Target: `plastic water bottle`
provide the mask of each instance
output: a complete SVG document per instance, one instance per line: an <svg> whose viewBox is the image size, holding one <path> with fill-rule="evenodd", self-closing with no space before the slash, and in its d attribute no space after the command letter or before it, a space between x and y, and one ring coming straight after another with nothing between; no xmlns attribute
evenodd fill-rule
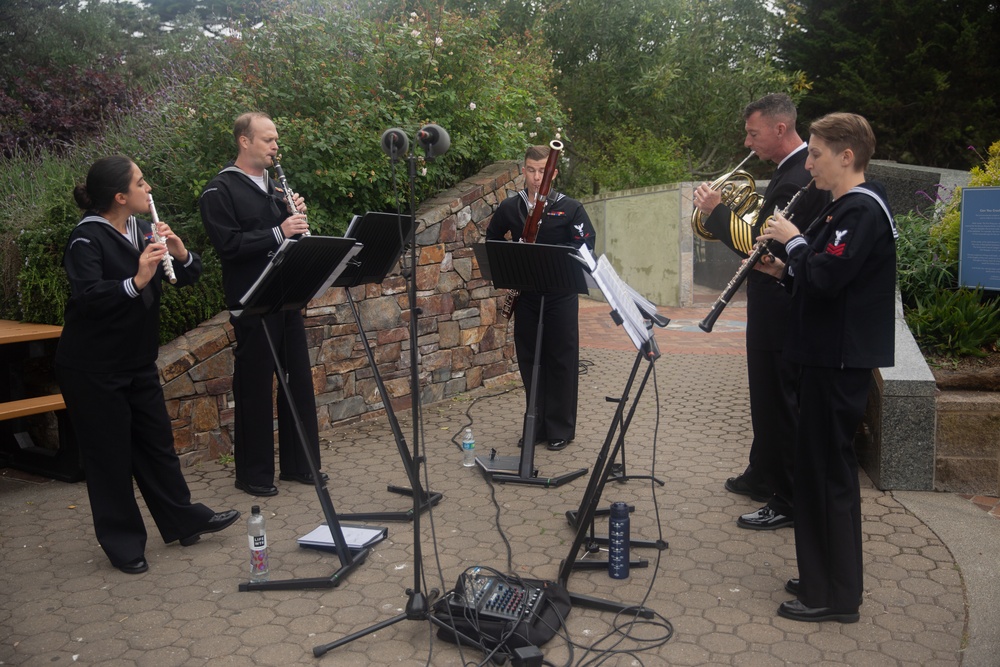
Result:
<svg viewBox="0 0 1000 667"><path fill-rule="evenodd" d="M468 467L473 467L475 464L475 443L471 427L466 429L462 443L463 457L463 466Z"/></svg>
<svg viewBox="0 0 1000 667"><path fill-rule="evenodd" d="M628 505L623 502L616 502L611 504L609 524L609 576L614 579L628 579L630 556L629 552L630 540L630 521Z"/></svg>
<svg viewBox="0 0 1000 667"><path fill-rule="evenodd" d="M269 569L265 520L258 505L254 505L247 523L251 570L250 577L250 582L263 582L269 579Z"/></svg>

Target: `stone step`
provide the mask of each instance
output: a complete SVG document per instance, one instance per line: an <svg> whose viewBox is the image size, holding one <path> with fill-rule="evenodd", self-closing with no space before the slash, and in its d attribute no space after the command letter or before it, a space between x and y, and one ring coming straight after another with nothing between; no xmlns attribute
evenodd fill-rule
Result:
<svg viewBox="0 0 1000 667"><path fill-rule="evenodd" d="M959 493L972 493L996 496L1000 493L1000 393L967 390L961 391L946 390L939 393L936 400L937 423L936 434L935 489Z"/></svg>

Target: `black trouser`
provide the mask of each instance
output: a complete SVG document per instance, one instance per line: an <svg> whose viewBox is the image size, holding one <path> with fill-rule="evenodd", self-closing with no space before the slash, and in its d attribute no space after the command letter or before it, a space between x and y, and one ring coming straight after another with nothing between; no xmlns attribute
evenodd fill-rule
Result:
<svg viewBox="0 0 1000 667"><path fill-rule="evenodd" d="M549 294L545 296L538 390L536 403L537 417L536 441L563 439L568 441L575 439L579 370L578 294ZM541 298L538 293L521 293L516 307L514 327L515 349L519 368L526 394L526 401L530 401L530 394Z"/></svg>
<svg viewBox="0 0 1000 667"><path fill-rule="evenodd" d="M87 486L97 539L113 564L119 566L143 556L147 535L132 483L134 478L164 542L168 543L197 532L214 513L204 505L191 503L189 490L181 470L156 366L152 364L139 370L117 373L90 373L59 366L56 370L75 436L83 455Z"/></svg>
<svg viewBox="0 0 1000 667"><path fill-rule="evenodd" d="M803 367L800 391L800 425L795 462L795 492L794 529L800 582L798 600L810 607L828 607L838 611L855 611L863 591L863 572L860 491L857 460L853 447L854 437L864 415L871 382L871 371L867 369L840 369Z"/></svg>
<svg viewBox="0 0 1000 667"><path fill-rule="evenodd" d="M783 359L781 351L747 349L747 358L749 390L753 436L749 458L751 470L751 483L766 488L776 494L767 504L777 513L791 517L793 504L793 476L796 438L798 423L798 402L797 389L800 371L799 366Z"/></svg>
<svg viewBox="0 0 1000 667"><path fill-rule="evenodd" d="M246 316L232 320L236 337L233 389L235 404L235 440L234 445L236 478L246 484L268 486L274 484L274 405L272 399L275 374L275 364L262 324L265 319L281 364L288 376L289 389L305 432L307 443L318 467L320 463L316 407L303 320L300 311L282 311L262 318L258 316ZM288 399L279 383L277 395L279 466L281 472L301 475L309 472L305 451L300 443Z"/></svg>

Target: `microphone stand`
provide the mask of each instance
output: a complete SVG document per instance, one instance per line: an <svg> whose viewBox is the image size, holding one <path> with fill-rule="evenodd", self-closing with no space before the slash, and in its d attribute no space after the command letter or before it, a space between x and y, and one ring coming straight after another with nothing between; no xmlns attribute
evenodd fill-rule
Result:
<svg viewBox="0 0 1000 667"><path fill-rule="evenodd" d="M409 600L403 613L362 630L324 645L316 646L313 650L314 656L318 657L335 648L405 620L428 621L447 628L447 624L430 614L430 606L439 594L438 589L431 589L428 596L422 590L423 578L422 555L420 533L420 507L424 494L419 477L419 468L424 459L420 454L420 406L417 338L418 334L417 319L421 311L416 302L416 270L417 266L415 200L416 156L411 154L406 157L408 167L409 205L412 222L408 239L410 254L410 267L406 275L409 311L410 380L412 419L412 470L407 471L413 485L413 587L405 590ZM389 130L383 136L383 148L390 157L393 168L393 183L396 182L395 164L400 153L406 153L406 136L400 130ZM434 128L435 136L428 139L421 135L421 144L429 161L434 160L433 147L438 144L439 154L445 154L450 144L447 133L438 126L430 125L420 130L422 135L430 128ZM398 133L391 136L388 142L385 137L391 133Z"/></svg>

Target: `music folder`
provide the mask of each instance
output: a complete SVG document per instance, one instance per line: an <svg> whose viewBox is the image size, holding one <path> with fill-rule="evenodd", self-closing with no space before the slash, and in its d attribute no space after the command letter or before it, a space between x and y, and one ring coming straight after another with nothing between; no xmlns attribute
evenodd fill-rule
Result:
<svg viewBox="0 0 1000 667"><path fill-rule="evenodd" d="M231 309L232 316L266 314L276 310L298 310L304 308L309 301L323 294L344 270L351 259L361 251L362 245L354 239L322 236L304 236L297 239L285 239L255 282L240 300L243 309ZM294 271L278 269L286 262Z"/></svg>
<svg viewBox="0 0 1000 667"><path fill-rule="evenodd" d="M379 527L356 524L341 523L340 525L347 547L352 550L356 550L374 545L386 538L388 533L388 527ZM323 523L307 534L297 539L298 544L302 547L330 550L334 550L336 546L328 525Z"/></svg>

